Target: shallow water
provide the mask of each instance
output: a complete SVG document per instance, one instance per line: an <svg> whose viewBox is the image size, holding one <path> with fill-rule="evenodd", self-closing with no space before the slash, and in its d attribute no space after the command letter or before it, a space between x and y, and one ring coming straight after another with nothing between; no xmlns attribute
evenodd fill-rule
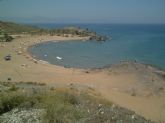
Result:
<svg viewBox="0 0 165 123"><path fill-rule="evenodd" d="M89 41L85 42L80 41L60 42L49 42L35 45L29 48L29 52L30 52L38 58L49 62L50 63L57 65L69 67L86 68L98 68L109 65L117 63L121 61L130 61L135 60L144 63L153 65L163 69L165 69L165 25L158 25L130 24L79 24L79 26L84 28L88 28L102 34L111 36L112 40L104 42ZM54 27L63 27L60 25L54 25ZM62 60L57 59L57 56L62 57ZM50 25L49 24L41 26L45 27ZM62 25L65 26L68 24L64 24L66 25Z"/></svg>

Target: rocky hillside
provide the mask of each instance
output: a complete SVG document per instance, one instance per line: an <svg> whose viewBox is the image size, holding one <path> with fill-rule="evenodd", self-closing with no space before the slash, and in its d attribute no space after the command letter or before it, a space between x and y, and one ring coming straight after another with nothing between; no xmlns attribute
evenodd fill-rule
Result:
<svg viewBox="0 0 165 123"><path fill-rule="evenodd" d="M37 33L41 31L41 29L34 27L21 24L18 24L10 22L6 22L0 21L0 31L5 33L12 34L22 34L33 33Z"/></svg>
<svg viewBox="0 0 165 123"><path fill-rule="evenodd" d="M44 29L31 26L28 25L18 24L10 22L4 22L0 21L0 38L1 36L2 38L1 33L10 34L8 35L17 34L34 34L32 35L36 34L43 35L48 34L52 36L56 35L61 36L67 37L71 36L88 37L89 37L89 40L101 41L105 41L111 38L109 37L97 34L96 32L90 31L88 29L84 29L77 27L71 27L57 28L51 29L47 30L49 29Z"/></svg>
<svg viewBox="0 0 165 123"><path fill-rule="evenodd" d="M34 83L30 82L26 83L12 83L0 82L0 123L153 123L138 115L134 112L119 106L102 98L100 94L95 91L95 89L88 87L84 87L77 85L72 84L65 87L61 87L54 85L49 86L42 83Z"/></svg>
<svg viewBox="0 0 165 123"><path fill-rule="evenodd" d="M117 86L119 92L120 91L125 92L133 96L143 96L147 97L156 96L164 96L165 94L165 71L151 65L140 63L139 63L135 61L123 61L121 63L103 67L104 68L92 69L85 72L99 72L103 71L107 73L109 76L114 75L118 76L126 74L135 76L137 81L135 81L124 87Z"/></svg>
<svg viewBox="0 0 165 123"><path fill-rule="evenodd" d="M89 30L88 28L84 29L83 29L79 27L64 27L66 28L53 29L49 31L50 33L50 35L60 35L69 36L73 36L75 35L81 37L89 37L89 40L104 41L108 40L111 38L106 36L105 36L97 34L98 33Z"/></svg>

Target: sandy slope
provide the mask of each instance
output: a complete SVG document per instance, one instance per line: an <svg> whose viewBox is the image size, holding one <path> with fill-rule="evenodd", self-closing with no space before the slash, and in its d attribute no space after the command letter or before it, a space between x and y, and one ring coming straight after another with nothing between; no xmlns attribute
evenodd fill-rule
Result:
<svg viewBox="0 0 165 123"><path fill-rule="evenodd" d="M0 43L0 81L8 81L8 78L11 78L11 81L21 81L28 82L26 81L39 82L45 82L51 84L55 84L60 85L67 84L67 85L72 83L77 84L86 85L96 89L102 93L105 97L114 102L130 109L135 111L139 114L144 116L152 120L158 121L160 120L165 122L165 91L164 93L165 88L164 84L165 82L164 78L158 74L154 72L157 69L144 68L146 67L136 64L130 65L128 64L124 67L120 66L120 65L110 69L92 70L75 69L71 68L66 68L49 64L42 61L37 61L32 58L26 51L28 46L41 42L53 40L57 41L64 40L68 41L74 39L83 39L79 37L70 37L46 36L24 36L22 37L16 38L13 42L9 43ZM5 61L4 56L8 54L12 54L12 61ZM140 69L135 69L136 67L140 67ZM152 88L155 86L157 88ZM158 89L158 91L155 90Z"/></svg>

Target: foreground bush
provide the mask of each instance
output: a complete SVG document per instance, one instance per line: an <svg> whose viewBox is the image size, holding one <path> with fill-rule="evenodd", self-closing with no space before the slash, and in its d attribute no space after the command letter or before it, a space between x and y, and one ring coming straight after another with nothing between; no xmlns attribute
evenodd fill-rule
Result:
<svg viewBox="0 0 165 123"><path fill-rule="evenodd" d="M79 90L73 87L72 88L68 87L51 89L41 86L35 86L31 88L16 89L12 90L14 89L9 88L9 90L5 90L4 92L0 92L0 122L3 123L116 123L120 122L127 123L151 123L151 122L138 115L134 112L118 106L102 98L96 93L94 89L85 88L85 90ZM8 83L7 86L11 86ZM30 85L25 85L28 86Z"/></svg>
<svg viewBox="0 0 165 123"><path fill-rule="evenodd" d="M12 109L17 107L25 101L25 97L22 95L16 94L12 94L7 93L3 94L0 94L0 114L7 112L12 110Z"/></svg>

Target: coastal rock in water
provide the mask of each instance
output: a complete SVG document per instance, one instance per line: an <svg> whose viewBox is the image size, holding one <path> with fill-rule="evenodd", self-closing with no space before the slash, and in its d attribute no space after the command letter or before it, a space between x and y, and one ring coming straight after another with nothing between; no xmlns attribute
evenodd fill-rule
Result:
<svg viewBox="0 0 165 123"><path fill-rule="evenodd" d="M95 34L95 35L90 36L89 39L90 40L103 41L109 40L110 38L106 36L103 36Z"/></svg>

